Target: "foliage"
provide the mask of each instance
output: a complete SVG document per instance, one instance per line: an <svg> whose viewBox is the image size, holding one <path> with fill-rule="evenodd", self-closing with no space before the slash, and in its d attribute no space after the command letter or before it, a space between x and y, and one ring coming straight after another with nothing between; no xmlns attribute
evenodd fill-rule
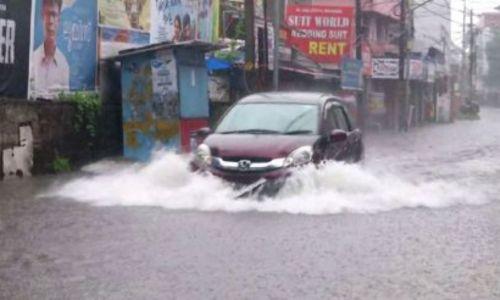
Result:
<svg viewBox="0 0 500 300"><path fill-rule="evenodd" d="M236 49L237 44L235 40L231 41L229 45L229 49L218 51L215 52L215 56L219 59L225 60L230 62L233 63L238 59L240 55L240 51L236 50Z"/></svg>
<svg viewBox="0 0 500 300"><path fill-rule="evenodd" d="M246 34L245 33L245 20L244 18L240 18L235 28L235 34L234 38L237 39L245 39Z"/></svg>
<svg viewBox="0 0 500 300"><path fill-rule="evenodd" d="M98 94L92 93L77 92L70 94L59 94L59 100L63 101L67 101L74 104L76 109L73 121L73 126L74 130L84 144L85 148L93 148L95 145L98 137L98 133L101 109L101 102Z"/></svg>
<svg viewBox="0 0 500 300"><path fill-rule="evenodd" d="M71 171L71 167L70 160L67 158L65 158L57 156L52 163L52 168L55 173L60 173L67 172Z"/></svg>
<svg viewBox="0 0 500 300"><path fill-rule="evenodd" d="M487 44L486 51L488 63L488 73L485 79L486 85L493 87L497 87L500 80L500 30L497 29L492 32L493 34L491 41Z"/></svg>

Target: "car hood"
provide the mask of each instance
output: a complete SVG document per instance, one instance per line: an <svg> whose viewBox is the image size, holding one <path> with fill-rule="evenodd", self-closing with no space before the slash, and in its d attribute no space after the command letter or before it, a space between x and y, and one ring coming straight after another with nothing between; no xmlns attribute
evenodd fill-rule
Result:
<svg viewBox="0 0 500 300"><path fill-rule="evenodd" d="M258 157L274 159L288 156L294 150L302 146L312 145L318 140L319 136L315 135L268 135L260 134L256 135L252 134L213 134L206 138L203 143L209 146L214 156L223 157Z"/></svg>

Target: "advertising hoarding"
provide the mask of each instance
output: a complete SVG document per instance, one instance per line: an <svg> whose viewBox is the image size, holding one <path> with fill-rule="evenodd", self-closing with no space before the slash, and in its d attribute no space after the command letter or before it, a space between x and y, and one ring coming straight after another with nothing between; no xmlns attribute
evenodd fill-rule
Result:
<svg viewBox="0 0 500 300"><path fill-rule="evenodd" d="M99 24L103 26L109 26L124 29L131 29L149 32L150 28L150 0L98 0L99 12Z"/></svg>
<svg viewBox="0 0 500 300"><path fill-rule="evenodd" d="M31 7L33 2L26 0L22 1L16 0L0 0L0 96L19 98L27 98L30 45Z"/></svg>
<svg viewBox="0 0 500 300"><path fill-rule="evenodd" d="M352 7L319 6L317 5L288 5L286 11L286 15L285 20L286 26L290 33L287 40L288 45L297 49L304 54L317 63L325 63L340 64L342 58L346 56L351 56L352 41L352 37L354 25L354 12Z"/></svg>
<svg viewBox="0 0 500 300"><path fill-rule="evenodd" d="M85 0L36 0L34 16L34 37L31 61L30 82L29 82L31 97L35 98L54 99L61 92L72 91L93 90L95 86L97 51L96 41L97 31L97 2Z"/></svg>
<svg viewBox="0 0 500 300"><path fill-rule="evenodd" d="M399 59L387 58L372 58L372 78L377 79L399 79Z"/></svg>
<svg viewBox="0 0 500 300"><path fill-rule="evenodd" d="M210 42L216 37L215 29L218 23L219 9L218 0L178 0L174 1L162 0L152 0L151 7L151 43L155 43L168 41L179 42L190 40L198 40Z"/></svg>

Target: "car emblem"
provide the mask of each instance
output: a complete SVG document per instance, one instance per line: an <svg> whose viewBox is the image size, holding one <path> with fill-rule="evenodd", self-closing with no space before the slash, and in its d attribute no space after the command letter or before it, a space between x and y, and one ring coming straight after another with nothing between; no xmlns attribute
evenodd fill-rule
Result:
<svg viewBox="0 0 500 300"><path fill-rule="evenodd" d="M251 161L249 160L240 160L238 163L238 169L244 171L246 171L250 169L251 165Z"/></svg>

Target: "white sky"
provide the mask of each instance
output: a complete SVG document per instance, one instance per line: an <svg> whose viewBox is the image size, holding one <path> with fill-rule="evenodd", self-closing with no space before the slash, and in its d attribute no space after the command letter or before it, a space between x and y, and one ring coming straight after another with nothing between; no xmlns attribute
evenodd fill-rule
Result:
<svg viewBox="0 0 500 300"><path fill-rule="evenodd" d="M452 37L455 42L459 46L461 46L462 40L462 34L463 10L464 0L450 0L452 7L452 20L453 18L452 27ZM472 9L474 10L474 14L479 14L485 12L491 11L495 12L495 7L500 6L500 0L465 0L467 5L467 10ZM468 12L467 21L468 25L470 21L470 17ZM473 21L477 22L477 18Z"/></svg>

